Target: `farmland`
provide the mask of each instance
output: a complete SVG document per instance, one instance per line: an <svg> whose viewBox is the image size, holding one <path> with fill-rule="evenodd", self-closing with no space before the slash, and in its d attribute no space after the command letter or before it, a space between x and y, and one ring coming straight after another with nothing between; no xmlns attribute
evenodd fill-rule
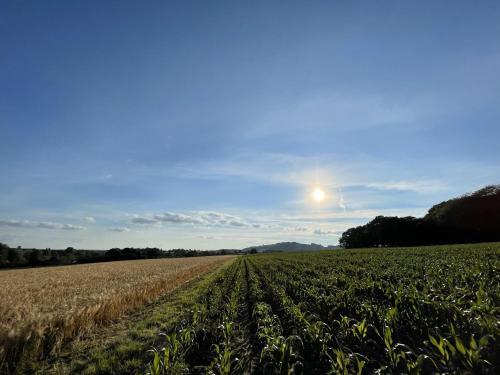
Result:
<svg viewBox="0 0 500 375"><path fill-rule="evenodd" d="M72 339L84 333L93 326L111 322L131 310L172 290L196 276L207 272L230 260L232 256L163 259L128 261L31 269L8 270L0 272L0 370L5 371L26 356L32 361L50 354L56 354L65 341Z"/></svg>
<svg viewBox="0 0 500 375"><path fill-rule="evenodd" d="M145 307L137 306L137 312L85 340L80 348L71 350L68 358L42 367L43 373L126 374L133 373L148 374L284 374L455 373L498 373L500 346L500 243L409 248L382 248L246 255L232 258L232 263L221 257L210 258L225 267L215 269L216 264L193 264L191 269L196 273L195 267L209 267L212 271L184 289L159 298ZM97 293L109 294L113 287L134 281L116 271L111 278L93 284ZM151 260L143 274L135 277L138 286L142 277L150 281L162 273L161 266L172 273L172 265L162 265L163 260ZM121 269L143 268L142 261L120 262L128 267ZM177 259L176 267L202 260L197 259ZM90 265L86 271L90 274L106 264ZM71 315L67 307L59 307L58 311ZM27 303L19 300L17 306ZM83 275L80 282L86 282Z"/></svg>
<svg viewBox="0 0 500 375"><path fill-rule="evenodd" d="M199 303L190 317L165 334L162 345L158 348L149 369L151 374L170 374L207 372L219 374L242 373L283 374L298 373L313 374L330 373L341 374L356 373L430 373L435 372L458 373L498 373L499 349L500 244L483 244L414 248L343 250L313 253L254 255L239 258L215 279L211 288L199 297Z"/></svg>

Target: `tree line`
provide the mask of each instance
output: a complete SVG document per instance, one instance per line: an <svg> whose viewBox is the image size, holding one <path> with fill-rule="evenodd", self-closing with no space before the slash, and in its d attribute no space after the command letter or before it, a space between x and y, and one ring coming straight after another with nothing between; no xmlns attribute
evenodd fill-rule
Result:
<svg viewBox="0 0 500 375"><path fill-rule="evenodd" d="M239 254L240 250L221 250L209 251L186 249L180 249L164 250L157 248L113 248L107 251L101 250L77 250L70 246L64 250L42 249L34 249L12 248L3 243L0 243L0 268L34 267L90 263L123 260L171 258L221 255L234 254Z"/></svg>
<svg viewBox="0 0 500 375"><path fill-rule="evenodd" d="M500 185L491 185L472 193L440 203L432 207L423 218L407 217L392 217L378 216L367 224L351 228L344 232L339 240L339 244L346 248L400 246L412 246L468 243L489 242L500 241Z"/></svg>

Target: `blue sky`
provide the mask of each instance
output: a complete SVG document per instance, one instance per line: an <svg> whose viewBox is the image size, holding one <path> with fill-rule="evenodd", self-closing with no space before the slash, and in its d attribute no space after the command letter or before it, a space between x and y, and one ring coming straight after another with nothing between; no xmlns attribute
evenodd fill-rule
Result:
<svg viewBox="0 0 500 375"><path fill-rule="evenodd" d="M0 176L0 240L14 246L105 248L116 246L150 246L210 249L242 247L285 240L335 245L342 231L379 215L423 215L432 204L500 181L500 41L500 4L495 1L470 2L450 1L408 2L404 1L264 2L3 1L0 6ZM309 196L316 185L324 190L327 198L318 205Z"/></svg>

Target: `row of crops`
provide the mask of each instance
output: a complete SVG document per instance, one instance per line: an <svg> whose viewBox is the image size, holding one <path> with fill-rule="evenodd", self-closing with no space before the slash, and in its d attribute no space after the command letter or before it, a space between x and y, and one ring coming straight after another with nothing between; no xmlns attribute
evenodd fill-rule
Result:
<svg viewBox="0 0 500 375"><path fill-rule="evenodd" d="M197 309L175 329L164 335L162 349L156 350L149 370L151 374L207 373L220 374L289 374L302 373L306 374L431 373L498 373L500 366L500 307L500 245L456 246L428 248L346 250L312 253L257 255L240 257L220 274L209 290L201 296Z"/></svg>

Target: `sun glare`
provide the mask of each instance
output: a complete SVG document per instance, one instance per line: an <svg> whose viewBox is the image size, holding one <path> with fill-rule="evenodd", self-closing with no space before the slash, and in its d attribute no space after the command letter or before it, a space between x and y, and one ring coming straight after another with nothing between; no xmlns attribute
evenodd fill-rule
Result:
<svg viewBox="0 0 500 375"><path fill-rule="evenodd" d="M319 202L323 201L325 197L325 193L324 192L321 188L317 187L318 188L315 188L312 194L312 197L314 201Z"/></svg>

